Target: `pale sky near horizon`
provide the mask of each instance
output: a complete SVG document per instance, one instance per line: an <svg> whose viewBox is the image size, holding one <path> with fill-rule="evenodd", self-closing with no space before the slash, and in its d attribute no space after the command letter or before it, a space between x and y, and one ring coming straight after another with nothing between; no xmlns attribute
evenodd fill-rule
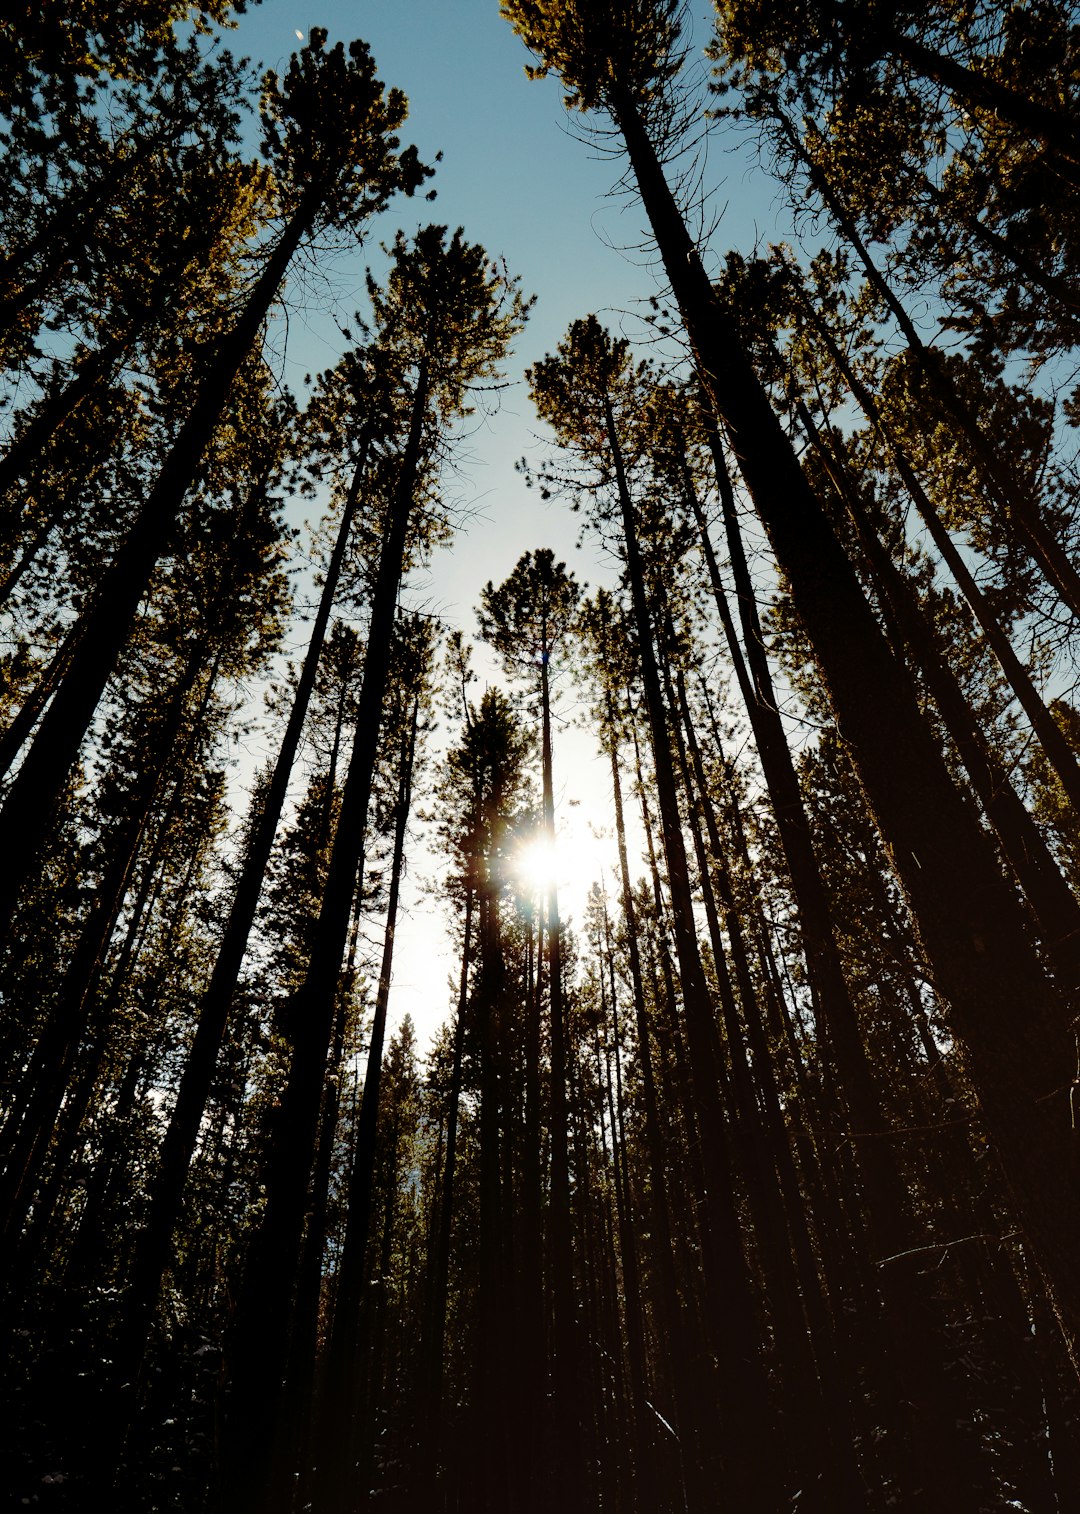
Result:
<svg viewBox="0 0 1080 1514"><path fill-rule="evenodd" d="M529 56L492 0L267 0L246 14L225 43L261 66L282 69L313 26L326 27L330 43L360 37L369 44L383 82L405 90L411 110L401 134L429 162L444 153L432 181L436 200L396 200L367 249L333 258L289 289L288 340L278 357L284 382L300 394L304 374L333 365L344 345L335 328L362 307L363 269L399 225L408 234L429 220L458 227L521 278L524 292L536 295L536 307L507 367L508 384L493 415L477 418L459 447L459 464L450 486L464 524L454 541L408 589L407 600L440 613L448 624L475 635L475 608L483 584L504 579L524 551L549 546L587 583L613 582L614 567L589 540L579 550L580 521L563 501L542 502L513 469L523 453L536 463L547 453L524 383L524 368L554 348L572 321L591 312L633 339L645 334L638 312L659 289L636 199L613 190L623 170L619 159L578 138L582 122L567 115L557 80L529 81L523 72ZM561 832L569 847L559 894L564 915L579 919L591 872L614 867L613 841L590 842L590 826L609 825L610 778L590 736L572 725L580 696L568 684L555 754ZM398 930L390 1010L392 1024L411 1012L423 1050L452 1007L446 979L455 970L441 910L419 891L438 876L438 859L414 843L406 915ZM783 218L777 186L761 171L746 139L712 130L705 167L709 217L720 219L709 244L718 264L731 245L746 252L780 235L775 226ZM708 3L692 5L698 55L709 35ZM300 652L306 633L300 628L290 645Z"/></svg>

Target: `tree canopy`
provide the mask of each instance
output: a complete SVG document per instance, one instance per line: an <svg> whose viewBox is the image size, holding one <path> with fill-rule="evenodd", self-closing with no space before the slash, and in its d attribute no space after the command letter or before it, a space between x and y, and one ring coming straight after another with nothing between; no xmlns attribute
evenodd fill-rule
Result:
<svg viewBox="0 0 1080 1514"><path fill-rule="evenodd" d="M408 101L380 80L370 46L319 29L262 82L215 41L242 6L29 7L0 21L0 387L0 1317L5 1359L0 1477L21 1506L273 1514L805 1511L1068 1514L1080 1485L1080 1227L1076 995L1080 977L1077 351L1080 31L1068 5L716 0L701 57L682 0L503 0L534 77L553 74L649 228L641 315L581 311L521 370L513 352L534 304L496 252L406 209L434 172L402 138ZM460 533L462 484L502 389L520 380L539 434L514 501L522 532L503 563L483 525ZM724 249L701 213L718 187L706 145L747 133L801 240ZM329 355L298 401L281 379L286 327L312 321L340 256L359 257L355 313L319 320ZM595 547L602 581L589 591L546 533L563 512ZM431 566L447 551L477 560L476 605L445 604ZM452 968L426 1028L402 985L441 952Z"/></svg>

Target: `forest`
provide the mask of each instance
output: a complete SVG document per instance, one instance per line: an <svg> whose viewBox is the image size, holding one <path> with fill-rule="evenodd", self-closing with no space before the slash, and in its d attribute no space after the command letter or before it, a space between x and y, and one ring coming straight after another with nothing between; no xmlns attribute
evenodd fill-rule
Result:
<svg viewBox="0 0 1080 1514"><path fill-rule="evenodd" d="M1061 0L714 0L704 36L680 0L501 0L529 74L557 80L580 151L599 150L646 224L658 283L637 329L586 308L523 376L513 356L534 300L499 252L425 216L439 173L408 140L407 101L362 41L301 34L288 65L260 74L221 43L243 0L90 0L17 8L0 22L0 403L0 1334L0 1484L13 1508L226 1514L835 1514L839 1511L1064 1514L1080 1509L1080 564L1080 14ZM472 416L516 382L544 448L521 463L531 536L511 573L486 585L463 633L406 592L437 550L484 554L458 527L451 486ZM555 882L569 690L602 759L613 864L567 920ZM295 395L280 381L280 332L326 257L386 243L334 358ZM725 255L707 223L711 142L740 131L801 235ZM431 941L448 933L455 965L430 1048L394 1006L395 942L409 868L432 878ZM609 582L589 588L549 544L540 503L570 513L613 564ZM268 730L266 761L232 760L257 720Z"/></svg>

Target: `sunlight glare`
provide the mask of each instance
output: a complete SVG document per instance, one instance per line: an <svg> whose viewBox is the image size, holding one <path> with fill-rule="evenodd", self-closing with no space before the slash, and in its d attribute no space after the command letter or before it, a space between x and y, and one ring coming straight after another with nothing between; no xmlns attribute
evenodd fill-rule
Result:
<svg viewBox="0 0 1080 1514"><path fill-rule="evenodd" d="M586 817L579 811L572 814L560 829L554 845L542 835L534 835L516 848L512 864L513 877L521 894L539 901L552 889L557 889L561 914L564 920L582 914L590 886L600 880L605 870L613 865L610 849L589 824Z"/></svg>
<svg viewBox="0 0 1080 1514"><path fill-rule="evenodd" d="M559 849L545 837L538 836L523 844L517 852L514 870L519 882L528 893L543 894L559 883L560 860Z"/></svg>

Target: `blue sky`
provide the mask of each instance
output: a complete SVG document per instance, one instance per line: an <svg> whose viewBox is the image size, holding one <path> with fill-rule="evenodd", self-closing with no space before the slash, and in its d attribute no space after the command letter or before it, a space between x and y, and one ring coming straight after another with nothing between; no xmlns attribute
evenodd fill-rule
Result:
<svg viewBox="0 0 1080 1514"><path fill-rule="evenodd" d="M335 363L342 345L334 320L346 324L361 301L364 267L378 261L378 241L433 219L457 227L505 262L537 304L512 358L496 414L477 420L459 446L459 466L449 486L464 524L451 546L438 552L427 577L411 585L410 597L472 635L480 589L490 579L501 582L525 550L551 546L582 581L610 582L613 569L589 543L578 550L579 519L557 500L546 504L526 488L512 466L524 453L537 462L546 451L522 375L527 365L555 348L571 321L594 311L611 327L637 338L644 330L636 313L658 289L646 243L643 214L632 196L613 191L623 169L618 158L581 139L583 122L565 112L557 80L529 81L523 72L529 56L491 0L266 0L242 18L228 45L263 66L282 69L313 26L326 26L331 42L359 37L369 44L384 83L404 89L411 107L402 135L430 163L441 150L434 204L399 200L363 251L336 254L294 280L288 292L288 338L277 354L284 380L299 394L304 374ZM758 240L776 240L777 188L759 169L746 141L714 130L706 163L709 218L721 216L710 246L718 263L731 245L749 252ZM424 1043L450 1007L445 981L454 964L447 952L433 949L443 930L437 909L420 898L416 886L439 865L422 847L415 848L410 918L399 932L392 1009L412 1012ZM609 775L586 732L574 728L575 693L568 688L555 757L563 833L578 850L561 898L565 911L579 916L587 883L580 851L609 808ZM698 44L708 40L708 4L694 5Z"/></svg>
<svg viewBox="0 0 1080 1514"><path fill-rule="evenodd" d="M265 0L243 18L231 45L271 67L280 67L313 25L325 25L332 40L360 37L369 43L384 82L405 89L411 111L402 135L430 162L441 151L434 204L401 200L391 206L382 235L432 219L458 226L506 264L538 302L507 374L516 384L503 395L499 415L472 438L466 450L472 459L462 503L480 508L483 549L472 554L461 540L437 567L436 591L467 618L481 583L508 571L539 529L562 554L573 552L577 526L556 509L544 509L513 473L513 460L534 448L537 430L522 378L526 365L554 348L571 321L592 311L633 336L641 329L633 314L656 289L640 210L632 196L612 192L622 164L572 135L583 123L565 112L557 80L528 81L523 70L529 56L499 12L497 0L303 0ZM284 376L298 390L304 372L335 360L338 342L329 310L335 305L344 322L358 302L364 263L378 259L377 234L366 250L333 258L323 287L306 280L300 306L291 316ZM747 249L775 217L774 188L753 171L753 160L741 145L737 154L711 148L708 164L714 211L727 206L714 245L718 253L735 244ZM706 39L708 6L700 6L700 39Z"/></svg>

